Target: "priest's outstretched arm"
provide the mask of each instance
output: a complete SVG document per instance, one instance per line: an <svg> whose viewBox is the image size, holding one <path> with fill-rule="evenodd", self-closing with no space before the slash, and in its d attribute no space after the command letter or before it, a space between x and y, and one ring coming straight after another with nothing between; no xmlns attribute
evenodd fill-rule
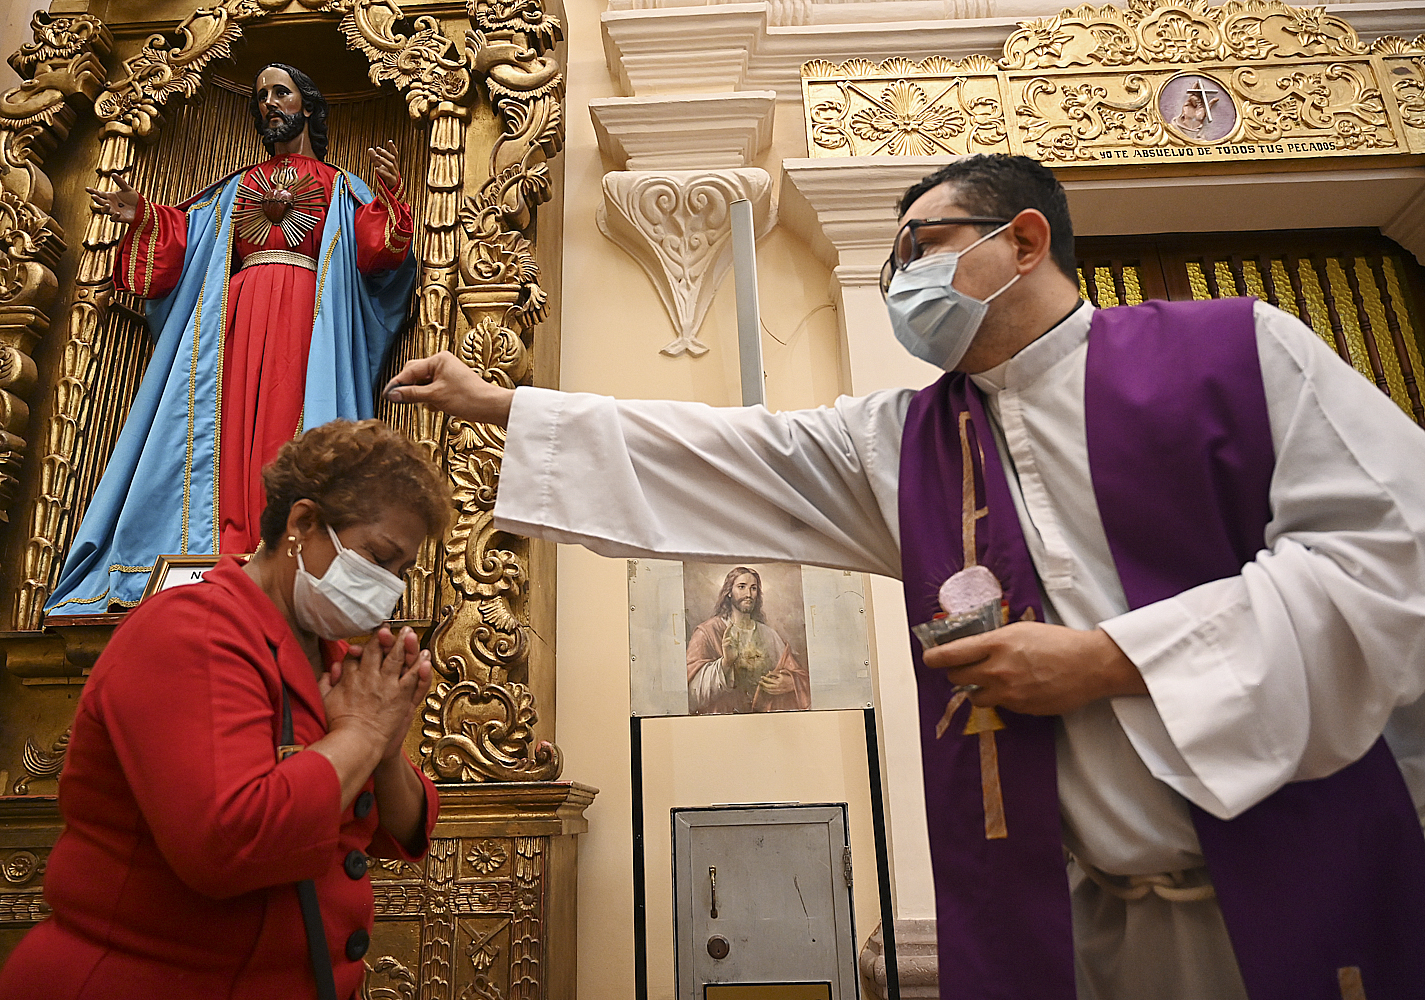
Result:
<svg viewBox="0 0 1425 1000"><path fill-rule="evenodd" d="M811 410L772 413L761 407L714 408L700 403L655 400L631 401L528 387L508 390L484 381L456 357L446 353L408 363L385 390L392 401L425 404L463 420L509 426L496 517L505 530L582 545L607 556L736 561L740 559L794 562L900 577L896 497L900 430L910 390L894 390Z"/></svg>
<svg viewBox="0 0 1425 1000"><path fill-rule="evenodd" d="M1425 736L1425 647L1425 488L1425 437L1391 400L1344 363L1296 318L1258 304L1258 342L1277 458L1265 547L1240 573L1102 622L1100 630L1114 641L1097 655L1130 660L1152 697L1113 696L1117 717L1154 776L1215 816L1234 817L1290 781L1325 776L1359 758L1384 731L1413 786L1425 789ZM508 531L585 545L603 555L713 560L764 559L816 564L899 577L898 485L900 432L912 390L892 390L814 410L771 414L759 408L714 408L687 402L635 401L522 387L514 392L485 382L452 355L411 362L386 390L394 401L427 403L463 419L510 426L496 519Z"/></svg>

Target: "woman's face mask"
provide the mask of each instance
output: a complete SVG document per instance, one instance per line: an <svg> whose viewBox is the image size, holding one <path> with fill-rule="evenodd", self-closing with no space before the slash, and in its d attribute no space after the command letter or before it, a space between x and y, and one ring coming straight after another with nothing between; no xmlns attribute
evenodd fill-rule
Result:
<svg viewBox="0 0 1425 1000"><path fill-rule="evenodd" d="M886 302L894 333L899 341L912 355L947 371L953 370L968 350L991 302L1017 281L1020 276L1017 272L1005 285L984 300L975 299L954 288L952 283L961 257L1004 230L1011 223L1006 223L959 251L946 251L925 256L913 261L893 276L886 294Z"/></svg>
<svg viewBox="0 0 1425 1000"><path fill-rule="evenodd" d="M327 640L343 639L369 633L389 618L405 589L404 580L344 546L329 524L327 529L338 554L320 579L307 572L299 549L293 591L293 610L299 626Z"/></svg>

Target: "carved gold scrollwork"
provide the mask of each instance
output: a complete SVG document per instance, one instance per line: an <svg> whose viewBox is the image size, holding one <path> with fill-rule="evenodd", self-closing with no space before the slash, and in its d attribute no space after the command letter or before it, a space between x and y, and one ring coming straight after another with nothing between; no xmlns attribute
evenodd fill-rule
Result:
<svg viewBox="0 0 1425 1000"><path fill-rule="evenodd" d="M1367 49L1347 22L1318 8L1292 7L1274 0L1233 0L1216 7L1203 0L1130 0L1126 7L1083 5L1050 17L1024 23L1006 40L1000 66L1005 70L1062 69L1073 67L1117 67L1161 63L1176 64L1237 60L1256 61L1275 58L1363 55Z"/></svg>
<svg viewBox="0 0 1425 1000"><path fill-rule="evenodd" d="M28 445L28 397L35 384L35 366L31 356L40 340L51 331L51 311L59 288L53 271L66 247L63 232L49 215L53 196L51 182L42 167L46 156L67 136L78 108L92 102L106 81L102 59L110 50L112 35L100 20L90 15L59 17L40 11L31 20L34 41L21 47L9 61L24 82L0 96L0 521L8 521L19 490L18 474Z"/></svg>
<svg viewBox="0 0 1425 1000"><path fill-rule="evenodd" d="M429 15L414 18L414 32L408 35L399 30L398 25L405 17L394 0L384 0L378 3L356 4L343 17L340 26L350 46L363 52L371 61L369 75L374 83L390 81L405 93L412 118L425 116L442 103L459 103L467 96L471 79L468 63L458 52L454 43L442 33L439 22Z"/></svg>
<svg viewBox="0 0 1425 1000"><path fill-rule="evenodd" d="M54 743L48 752L43 750L27 737L22 754L23 775L14 782L12 793L18 795L28 794L30 784L37 780L57 779L62 771L68 748L71 730L66 729Z"/></svg>
<svg viewBox="0 0 1425 1000"><path fill-rule="evenodd" d="M408 21L394 2L383 0L350 6L339 24L349 46L365 54L370 62L368 73L374 83L390 82L404 91L411 116L430 120L430 154L425 181L427 190L426 210L416 248L423 265L417 296L417 321L400 360L428 356L452 346L457 214L464 177L464 152L470 113L471 70L467 54L442 33L438 20L426 15ZM409 614L426 615L436 602L439 543L429 539L423 546L408 583L406 606ZM389 421L413 438L432 459L440 460L443 415L426 407L402 407L386 414Z"/></svg>
<svg viewBox="0 0 1425 1000"><path fill-rule="evenodd" d="M1292 7L1277 0L1235 0L1213 7L1205 0L1130 0L1126 7L1085 5L1024 23L1007 38L998 65L947 65L944 60L912 64L896 59L883 64L810 62L802 69L812 155L979 153L1003 137L1009 151L1068 165L1179 163L1425 152L1425 51L1420 43L1385 37L1367 47L1347 22L1321 8ZM1001 133L993 130L999 108L1005 109Z"/></svg>
<svg viewBox="0 0 1425 1000"><path fill-rule="evenodd" d="M468 681L450 682L442 679L436 682L424 712L422 752L428 770L441 779L453 781L504 780L539 780L531 776L552 771L557 773L561 765L561 751L548 741L533 745L532 730L537 718L529 689L520 683L484 684Z"/></svg>
<svg viewBox="0 0 1425 1000"><path fill-rule="evenodd" d="M430 307L442 309L442 328L452 330L443 344L484 378L510 388L526 382L531 376L533 327L547 314L548 298L540 283L533 242L526 234L535 208L552 194L546 158L558 152L563 143L563 74L549 51L562 38L562 27L537 0L482 0L469 5L472 28L465 37L465 56L502 120L502 132L491 153L488 178L455 214L459 251L446 260L456 260L453 295L431 292ZM439 676L424 706L421 750L427 772L440 781L548 780L558 776L562 760L555 745L534 740L533 728L538 718L532 693L525 682L530 644L524 609L529 541L494 530L492 512L504 446L502 429L450 420L445 436L444 459L452 480L458 513L446 546L445 571L453 596L431 640Z"/></svg>
<svg viewBox="0 0 1425 1000"><path fill-rule="evenodd" d="M162 124L161 107L173 98L185 99L193 96L202 82L202 72L211 61L231 57L233 44L241 35L241 23L265 12L255 3L230 1L224 4L197 10L181 23L171 39L161 33L150 36L143 48L123 63L123 75L95 101L95 113L104 123L103 134L148 137Z"/></svg>
<svg viewBox="0 0 1425 1000"><path fill-rule="evenodd" d="M1425 152L1425 35L1420 35L1412 41L1393 36L1380 37L1372 45L1372 52L1380 57L1387 71L1386 79L1392 80L1391 94L1398 107L1403 126L1411 136L1413 150Z"/></svg>
<svg viewBox="0 0 1425 1000"><path fill-rule="evenodd" d="M391 955L379 957L374 966L367 964L367 974L364 979L360 994L361 1000L415 1000L419 984L414 973ZM391 986L377 986L375 979L378 975L390 980Z"/></svg>

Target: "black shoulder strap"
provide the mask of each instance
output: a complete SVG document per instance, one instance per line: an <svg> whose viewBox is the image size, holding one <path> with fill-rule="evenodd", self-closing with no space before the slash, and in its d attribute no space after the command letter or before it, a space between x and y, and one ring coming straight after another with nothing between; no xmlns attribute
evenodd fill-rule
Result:
<svg viewBox="0 0 1425 1000"><path fill-rule="evenodd" d="M300 881L296 885L307 941L309 954L319 1000L337 1000L332 966L314 882L309 879ZM277 748L278 761L282 760L302 749L294 744L293 722L288 686L282 681L282 718L280 743ZM275 661L277 658L277 647L269 642Z"/></svg>

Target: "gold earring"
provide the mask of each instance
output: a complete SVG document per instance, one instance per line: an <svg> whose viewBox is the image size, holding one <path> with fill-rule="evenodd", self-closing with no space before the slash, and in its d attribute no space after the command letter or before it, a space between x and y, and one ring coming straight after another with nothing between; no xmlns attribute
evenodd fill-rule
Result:
<svg viewBox="0 0 1425 1000"><path fill-rule="evenodd" d="M297 539L295 535L289 535L287 538L289 545L286 553L288 558L295 558L302 550L302 544Z"/></svg>

